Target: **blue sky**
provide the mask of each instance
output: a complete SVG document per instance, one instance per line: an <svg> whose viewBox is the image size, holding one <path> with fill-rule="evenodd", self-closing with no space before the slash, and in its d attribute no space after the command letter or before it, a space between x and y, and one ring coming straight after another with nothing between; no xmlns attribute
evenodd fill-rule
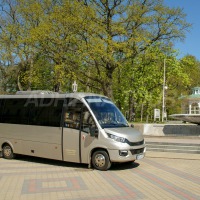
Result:
<svg viewBox="0 0 200 200"><path fill-rule="evenodd" d="M182 42L176 42L175 44L175 48L178 49L179 49L180 54L180 58L187 54L189 54L194 55L199 61L200 59L200 0L164 0L165 4L171 7L178 7L176 6L183 8L185 13L187 14L186 21L192 24L192 26L189 33L188 31L186 34L186 37L184 41Z"/></svg>

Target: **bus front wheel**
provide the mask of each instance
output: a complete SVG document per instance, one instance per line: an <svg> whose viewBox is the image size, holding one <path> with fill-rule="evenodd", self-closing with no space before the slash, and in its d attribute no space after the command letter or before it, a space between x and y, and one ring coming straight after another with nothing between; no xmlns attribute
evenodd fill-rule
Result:
<svg viewBox="0 0 200 200"><path fill-rule="evenodd" d="M3 146L3 148L2 153L4 158L7 159L13 159L14 158L14 154L12 149L10 145L6 144Z"/></svg>
<svg viewBox="0 0 200 200"><path fill-rule="evenodd" d="M92 156L92 161L93 167L99 170L105 171L109 169L111 166L111 162L110 160L107 152L103 150L98 150L100 151L95 151Z"/></svg>

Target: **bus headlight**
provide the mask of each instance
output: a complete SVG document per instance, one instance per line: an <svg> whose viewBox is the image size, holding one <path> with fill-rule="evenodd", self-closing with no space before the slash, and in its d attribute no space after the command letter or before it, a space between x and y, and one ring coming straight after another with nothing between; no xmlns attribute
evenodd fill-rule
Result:
<svg viewBox="0 0 200 200"><path fill-rule="evenodd" d="M125 143L126 139L126 138L115 136L117 135L109 134L107 133L109 137L110 138L118 142Z"/></svg>

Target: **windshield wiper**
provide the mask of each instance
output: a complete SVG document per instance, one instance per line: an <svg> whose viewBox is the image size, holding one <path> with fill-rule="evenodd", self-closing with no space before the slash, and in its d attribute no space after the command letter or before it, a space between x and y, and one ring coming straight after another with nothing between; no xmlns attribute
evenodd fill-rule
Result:
<svg viewBox="0 0 200 200"><path fill-rule="evenodd" d="M121 124L123 123L119 124L120 125L126 127L130 127L126 124Z"/></svg>

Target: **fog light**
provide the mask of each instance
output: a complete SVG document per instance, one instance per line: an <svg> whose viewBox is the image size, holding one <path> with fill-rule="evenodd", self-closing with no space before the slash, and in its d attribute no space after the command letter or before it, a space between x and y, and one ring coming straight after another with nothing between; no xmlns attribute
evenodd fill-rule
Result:
<svg viewBox="0 0 200 200"><path fill-rule="evenodd" d="M127 156L128 155L128 151L126 150L119 150L119 155L122 156Z"/></svg>

